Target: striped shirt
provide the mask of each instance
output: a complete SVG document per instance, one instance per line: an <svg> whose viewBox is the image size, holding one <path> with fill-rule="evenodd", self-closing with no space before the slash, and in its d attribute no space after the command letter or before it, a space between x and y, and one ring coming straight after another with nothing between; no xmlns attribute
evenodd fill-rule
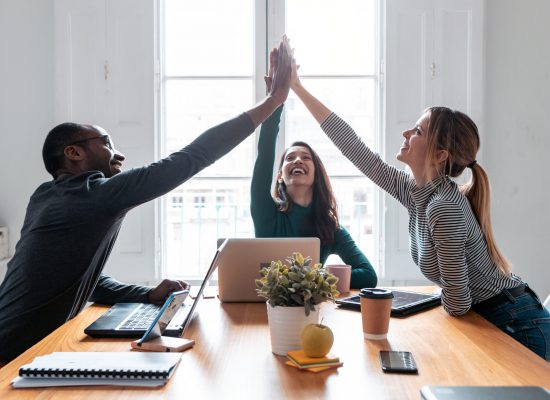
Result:
<svg viewBox="0 0 550 400"><path fill-rule="evenodd" d="M503 289L517 287L522 283L521 278L513 274L505 276L491 259L483 233L476 219L468 200L460 191L456 183L446 176L441 176L422 187L417 187L411 175L382 161L379 155L371 151L361 140L349 125L333 112L321 125L326 134L350 161L363 173L407 208L409 215L410 252L413 260L425 277L442 288L442 303L445 310L452 315L466 314L472 305L499 294Z"/></svg>

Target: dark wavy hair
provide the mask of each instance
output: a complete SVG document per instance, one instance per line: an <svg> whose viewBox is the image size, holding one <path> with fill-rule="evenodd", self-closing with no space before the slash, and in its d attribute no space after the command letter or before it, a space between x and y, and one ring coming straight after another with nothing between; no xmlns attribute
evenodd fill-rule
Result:
<svg viewBox="0 0 550 400"><path fill-rule="evenodd" d="M307 148L311 154L315 169L313 187L313 199L312 204L313 210L313 214L310 221L306 221L309 225L309 230L306 228L306 233L319 238L323 244L333 243L335 233L339 228L339 224L336 199L335 199L329 178L325 168L317 153L306 142L298 141L291 144L291 146L285 150L279 162L278 171L281 170L287 152L290 147L298 146ZM292 202L287 193L285 183L281 180L276 181L272 195L279 211L286 213L290 211L292 207Z"/></svg>
<svg viewBox="0 0 550 400"><path fill-rule="evenodd" d="M66 144L74 142L83 138L86 126L80 124L65 122L54 127L48 134L43 145L42 154L43 159L46 170L52 175L54 179L57 177L57 171L63 167L64 159L63 149L68 145Z"/></svg>

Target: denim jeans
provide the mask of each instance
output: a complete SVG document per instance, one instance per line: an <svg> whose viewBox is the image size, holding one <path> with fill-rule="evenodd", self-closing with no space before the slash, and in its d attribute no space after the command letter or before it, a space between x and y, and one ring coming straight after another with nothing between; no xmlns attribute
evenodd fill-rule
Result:
<svg viewBox="0 0 550 400"><path fill-rule="evenodd" d="M532 290L528 288L526 292L515 298L509 295L509 302L500 305L490 310L479 312L484 318L546 360L550 362L550 312L542 305L540 300Z"/></svg>

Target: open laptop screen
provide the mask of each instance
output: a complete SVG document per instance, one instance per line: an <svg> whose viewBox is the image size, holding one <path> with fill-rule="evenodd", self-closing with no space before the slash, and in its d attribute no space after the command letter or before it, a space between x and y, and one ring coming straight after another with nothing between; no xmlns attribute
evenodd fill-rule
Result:
<svg viewBox="0 0 550 400"><path fill-rule="evenodd" d="M223 302L265 302L266 299L257 295L255 280L260 278L260 271L262 267L270 266L271 261L281 260L283 262L295 252L299 252L305 257L311 257L312 263L318 263L320 258L320 240L316 238L294 237L290 238L227 238L219 248L219 258L216 263L218 267L219 300Z"/></svg>

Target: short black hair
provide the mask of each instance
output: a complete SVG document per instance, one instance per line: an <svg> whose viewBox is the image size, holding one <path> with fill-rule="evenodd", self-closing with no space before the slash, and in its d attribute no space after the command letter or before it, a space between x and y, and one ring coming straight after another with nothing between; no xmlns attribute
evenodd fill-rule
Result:
<svg viewBox="0 0 550 400"><path fill-rule="evenodd" d="M77 123L65 122L54 127L48 134L45 140L42 151L42 155L46 170L55 178L58 170L63 166L64 158L63 149L69 144L82 138L84 130L86 132L86 126Z"/></svg>

